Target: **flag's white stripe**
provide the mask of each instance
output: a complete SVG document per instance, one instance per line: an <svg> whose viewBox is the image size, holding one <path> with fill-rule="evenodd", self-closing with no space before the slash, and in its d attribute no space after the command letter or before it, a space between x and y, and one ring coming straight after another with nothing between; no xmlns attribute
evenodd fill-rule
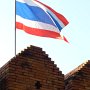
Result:
<svg viewBox="0 0 90 90"><path fill-rule="evenodd" d="M22 23L27 26L32 28L36 28L45 30L49 30L55 32L60 33L59 29L52 25L51 24L47 24L42 22L34 21L26 19L23 18L17 15L16 16L16 22L18 22Z"/></svg>
<svg viewBox="0 0 90 90"><path fill-rule="evenodd" d="M31 6L37 6L37 7L39 6L32 1L34 0L15 0L22 3L25 3Z"/></svg>
<svg viewBox="0 0 90 90"><path fill-rule="evenodd" d="M23 3L25 3L25 1L23 0L15 0Z"/></svg>

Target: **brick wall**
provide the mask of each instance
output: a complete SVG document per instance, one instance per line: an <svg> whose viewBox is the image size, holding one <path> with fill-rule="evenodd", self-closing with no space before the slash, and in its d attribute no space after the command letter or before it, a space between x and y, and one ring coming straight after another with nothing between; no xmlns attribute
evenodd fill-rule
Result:
<svg viewBox="0 0 90 90"><path fill-rule="evenodd" d="M50 60L52 59L48 57L48 54L44 53L46 52L41 49L43 48L32 46L29 47L20 53L15 57L13 58L7 63L2 67L0 69L0 90L90 90L90 60L82 64L75 69L73 70L69 73L64 76L57 66L58 65L54 64L54 61Z"/></svg>
<svg viewBox="0 0 90 90"><path fill-rule="evenodd" d="M53 61L51 61L51 57L50 59L47 54L42 50L43 49L38 47L32 46L29 47L20 53L15 57L10 60L7 64L0 69L0 90L64 90L64 76L57 66L55 65Z"/></svg>
<svg viewBox="0 0 90 90"><path fill-rule="evenodd" d="M65 75L65 90L90 90L90 60L88 60L88 61L82 64L75 69L69 73Z"/></svg>

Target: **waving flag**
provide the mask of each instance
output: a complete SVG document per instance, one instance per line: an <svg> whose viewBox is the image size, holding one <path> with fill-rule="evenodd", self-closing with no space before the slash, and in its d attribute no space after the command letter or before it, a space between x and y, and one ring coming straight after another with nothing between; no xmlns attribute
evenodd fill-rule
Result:
<svg viewBox="0 0 90 90"><path fill-rule="evenodd" d="M60 35L61 30L68 24L68 22L64 16L58 13L50 7L36 0L16 0L16 28L22 30L23 30L28 33L33 35L45 37L48 37L53 38L66 40L64 41L68 42L66 38L64 36Z"/></svg>

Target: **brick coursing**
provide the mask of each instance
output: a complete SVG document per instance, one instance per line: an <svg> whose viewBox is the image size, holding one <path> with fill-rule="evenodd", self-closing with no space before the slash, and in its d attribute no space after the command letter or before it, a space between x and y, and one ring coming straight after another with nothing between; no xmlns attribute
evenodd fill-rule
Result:
<svg viewBox="0 0 90 90"><path fill-rule="evenodd" d="M0 90L90 90L90 60L82 64L75 69L73 70L69 73L65 75L62 74L62 70L61 72L55 63L54 65L54 61L50 60L52 59L48 57L48 54L44 53L46 52L42 50L42 48L34 46L31 46L29 47L20 53L15 57L13 58L2 67L0 69Z"/></svg>
<svg viewBox="0 0 90 90"><path fill-rule="evenodd" d="M64 76L57 66L58 65L54 64L54 61L51 61L51 57L50 59L47 54L42 50L43 49L38 47L32 46L29 47L20 53L15 57L10 60L7 64L0 69L0 90L64 90Z"/></svg>

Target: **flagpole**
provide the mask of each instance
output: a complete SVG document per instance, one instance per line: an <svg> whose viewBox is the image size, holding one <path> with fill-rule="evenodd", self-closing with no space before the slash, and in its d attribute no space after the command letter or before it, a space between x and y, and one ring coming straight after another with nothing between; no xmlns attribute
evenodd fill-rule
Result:
<svg viewBox="0 0 90 90"><path fill-rule="evenodd" d="M15 1L15 58L16 56L16 0Z"/></svg>

